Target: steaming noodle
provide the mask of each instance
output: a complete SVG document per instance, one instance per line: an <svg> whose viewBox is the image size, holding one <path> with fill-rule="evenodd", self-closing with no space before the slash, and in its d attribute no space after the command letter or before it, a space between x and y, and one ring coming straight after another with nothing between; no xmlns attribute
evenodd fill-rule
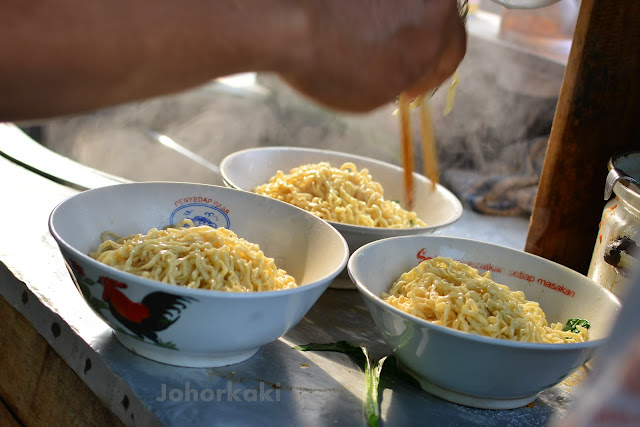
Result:
<svg viewBox="0 0 640 427"><path fill-rule="evenodd" d="M543 343L562 343L583 342L588 339L588 330L581 326L577 326L579 333L564 331L561 323L548 324L545 314L537 302L528 301L522 291L512 291L506 286L499 284L492 280L489 272L480 275L477 270L463 263L444 257L438 257L421 262L418 266L403 274L393 284L388 293L382 293L381 298L394 307L425 320L461 331L483 336L524 342Z"/></svg>
<svg viewBox="0 0 640 427"><path fill-rule="evenodd" d="M352 162L345 163L339 168L332 167L328 161L319 163L303 165L292 169L287 175L281 170L265 184L253 189L256 193L289 203L306 210L327 221L370 227L397 228L425 227L425 223L419 219L416 213L404 210L397 202L384 199L382 184L373 180L367 169L358 170Z"/></svg>
<svg viewBox="0 0 640 427"><path fill-rule="evenodd" d="M432 94L425 94L417 98L412 102L405 93L401 94L398 99L400 120L400 140L404 173L404 181L405 203L408 209L413 209L414 194L412 173L413 169L413 146L410 125L410 108L418 107L420 116L421 143L423 158L423 174L432 181L434 190L439 180L439 168L438 168L436 143L433 131L431 116L427 103ZM449 88L447 102L444 112L445 116L452 110L455 93L458 82L458 71L456 70L453 75ZM464 22L469 9L468 0L458 0L458 13Z"/></svg>
<svg viewBox="0 0 640 427"><path fill-rule="evenodd" d="M405 204L409 210L413 208L414 197L413 178L412 174L414 161L413 152L413 141L410 122L410 113L412 109L418 109L423 163L423 174L431 180L434 190L439 180L439 170L437 156L437 150L430 109L428 105L429 96L421 96L412 101L403 92L398 99L398 111L400 118L400 141L404 174L404 183ZM444 111L445 115L451 111L458 82L458 74L455 70L448 92L447 103Z"/></svg>
<svg viewBox="0 0 640 427"><path fill-rule="evenodd" d="M121 238L110 231L102 234L102 242L96 251L88 254L100 262L133 274L165 283L199 289L235 292L256 292L289 289L297 286L295 279L282 270L277 268L273 259L265 256L258 245L239 238L233 231L223 228L216 229L208 226L195 226L191 220L183 220L177 225L161 230L153 228L146 234L137 234Z"/></svg>

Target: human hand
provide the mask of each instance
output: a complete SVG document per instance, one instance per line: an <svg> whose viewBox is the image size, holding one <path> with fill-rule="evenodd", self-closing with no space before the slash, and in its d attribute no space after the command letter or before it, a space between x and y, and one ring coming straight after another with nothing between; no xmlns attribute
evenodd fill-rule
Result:
<svg viewBox="0 0 640 427"><path fill-rule="evenodd" d="M466 34L463 22L459 16L455 0L314 0L303 3L308 14L310 27L307 43L309 47L288 69L279 70L283 79L303 94L328 107L345 111L362 112L371 110L393 100L403 91L411 97L419 96L438 86L455 71L466 50Z"/></svg>

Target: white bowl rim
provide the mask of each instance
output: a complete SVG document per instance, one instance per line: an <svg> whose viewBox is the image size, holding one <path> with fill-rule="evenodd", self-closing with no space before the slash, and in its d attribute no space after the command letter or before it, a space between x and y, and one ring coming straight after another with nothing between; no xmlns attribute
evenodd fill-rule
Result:
<svg viewBox="0 0 640 427"><path fill-rule="evenodd" d="M243 189L238 188L230 179L225 171L225 166L232 158L248 152L271 151L278 151L282 150L318 153L327 153L340 156L353 158L354 162L361 160L400 171L404 170L401 167L387 162L372 158L350 153L324 149L290 146L266 146L243 149L236 151L224 157L220 163L220 170L223 181L232 188L245 191L252 192L251 190ZM450 220L433 225L424 227L398 228L392 228L372 227L342 223L331 221L325 221L332 225L347 230L355 231L374 230L382 230L400 233L410 230L414 233L416 232L427 231L447 226L457 221L463 213L462 203L450 190L436 182L437 189L446 195L453 203L455 212ZM412 172L413 178L424 179L431 183L430 179L414 171Z"/></svg>
<svg viewBox="0 0 640 427"><path fill-rule="evenodd" d="M348 272L358 290L375 303L396 314L421 326L433 329L439 332L449 334L456 337L486 344L492 344L504 347L527 349L534 349L560 351L583 349L599 346L609 338L606 337L579 343L535 343L515 341L491 337L482 336L438 325L405 312L385 302L371 291L359 280L354 277L351 272L354 261L357 256L371 246L384 244L397 239L454 241L480 243L487 246L522 254L553 264L574 275L578 275L586 279L590 279L567 267L536 255L504 246L472 239L455 237L424 235L400 236L376 241L366 244L354 251L348 262ZM618 309L621 308L620 300L605 288L601 289L619 304Z"/></svg>
<svg viewBox="0 0 640 427"><path fill-rule="evenodd" d="M178 293L191 294L190 296L214 296L229 299L276 298L305 291L307 289L322 286L322 280L288 289L256 292L233 292L214 290L189 288L184 286L165 283L133 274L102 263L73 247L58 234L53 223L54 216L59 207L71 199L90 191L98 191L105 188L125 186L137 186L149 184L186 184L196 186L206 186L218 188L228 191L239 191L247 193L246 191L210 184L170 181L144 181L146 182L121 183L79 192L64 199L51 212L48 223L50 232L58 244L62 245L68 251L90 263L96 263L111 273L114 277L121 278L128 282L132 279L140 281L142 285L161 291L178 291ZM334 228L330 230L340 237L344 248L343 256L339 266L324 276L337 276L346 266L349 256L348 246L343 236ZM266 198L273 202L282 203L290 208L294 208L312 216L316 219L322 221L305 210L281 201L252 193L255 196Z"/></svg>

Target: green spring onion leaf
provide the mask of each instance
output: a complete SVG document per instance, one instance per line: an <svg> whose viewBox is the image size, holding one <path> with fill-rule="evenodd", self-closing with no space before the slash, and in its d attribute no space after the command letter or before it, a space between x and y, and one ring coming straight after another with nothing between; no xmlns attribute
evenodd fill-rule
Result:
<svg viewBox="0 0 640 427"><path fill-rule="evenodd" d="M567 331L575 333L579 333L580 332L577 326L581 326L587 329L591 328L590 327L590 324L588 320L577 318L570 318L567 322L563 329L563 331Z"/></svg>

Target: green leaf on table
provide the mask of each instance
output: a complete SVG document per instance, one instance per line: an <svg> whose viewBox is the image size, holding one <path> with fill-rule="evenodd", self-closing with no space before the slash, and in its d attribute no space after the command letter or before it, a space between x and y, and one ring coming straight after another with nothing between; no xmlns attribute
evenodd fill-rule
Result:
<svg viewBox="0 0 640 427"><path fill-rule="evenodd" d="M332 343L310 343L293 347L293 349L301 351L327 351L338 352L348 354L363 355L363 347L356 346L346 341L340 341Z"/></svg>
<svg viewBox="0 0 640 427"><path fill-rule="evenodd" d="M368 353L365 347L361 347L366 359L365 371L366 389L365 411L369 425L373 427L377 426L380 417L379 398L379 385L382 368L387 357L385 356L376 363L372 363Z"/></svg>
<svg viewBox="0 0 640 427"><path fill-rule="evenodd" d="M296 346L292 348L301 351L330 351L344 353L354 356L359 362L364 363L364 368L366 388L365 405L365 415L370 426L374 427L378 424L380 417L379 386L382 369L387 357L385 356L377 362L372 361L366 348L365 347L357 346L345 341L330 343L312 343Z"/></svg>

